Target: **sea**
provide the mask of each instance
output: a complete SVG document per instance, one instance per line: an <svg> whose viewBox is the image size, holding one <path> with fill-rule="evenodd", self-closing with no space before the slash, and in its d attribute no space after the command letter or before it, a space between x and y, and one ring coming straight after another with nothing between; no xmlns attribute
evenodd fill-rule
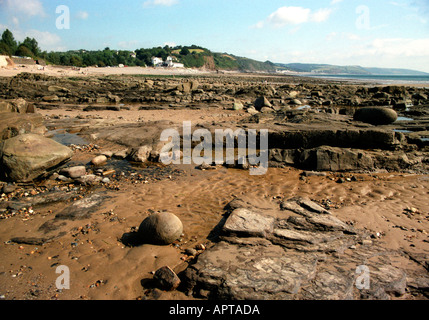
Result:
<svg viewBox="0 0 429 320"><path fill-rule="evenodd" d="M360 82L371 82L383 84L418 84L429 87L429 75L361 75L327 74L302 74L302 76L309 77L313 77L327 79L350 80Z"/></svg>

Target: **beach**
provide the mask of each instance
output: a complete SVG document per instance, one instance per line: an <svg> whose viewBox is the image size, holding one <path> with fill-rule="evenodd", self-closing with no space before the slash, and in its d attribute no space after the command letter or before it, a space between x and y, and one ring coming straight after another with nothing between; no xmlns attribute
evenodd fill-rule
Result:
<svg viewBox="0 0 429 320"><path fill-rule="evenodd" d="M0 233L0 296L7 300L167 300L246 299L256 293L260 299L363 299L426 300L428 296L429 217L428 134L428 88L419 84L390 85L263 74L218 73L209 71L144 68L75 68L19 66L0 70L0 92L3 101L23 99L28 111L32 107L43 122L44 136L64 144L73 151L71 159L32 181L18 182L2 181ZM171 128L180 131L184 122L192 122L192 128L204 129L211 133L218 129L267 129L269 133L269 167L266 174L252 176L243 165L166 165L152 158L158 152L161 131ZM173 213L183 222L183 233L170 245L133 244L128 241L146 217L161 212ZM379 125L355 121L351 109L389 105L408 120ZM181 285L172 291L161 289L154 278L155 271L168 265L181 280ZM375 287L365 291L356 287L356 268L366 263L370 268ZM70 273L70 289L57 289L58 266L66 266ZM85 175L58 179L62 168L85 166ZM152 153L139 162L137 155L143 146L150 146ZM235 224L227 219L242 214L247 224ZM106 155L106 161L97 166L90 162L98 155ZM292 262L278 261L278 252L294 258ZM231 206L233 201L241 201L245 206ZM262 232L257 226L270 221ZM30 130L40 129L40 123L34 123ZM413 107L400 107L410 100ZM286 269L295 262L294 271Z"/></svg>

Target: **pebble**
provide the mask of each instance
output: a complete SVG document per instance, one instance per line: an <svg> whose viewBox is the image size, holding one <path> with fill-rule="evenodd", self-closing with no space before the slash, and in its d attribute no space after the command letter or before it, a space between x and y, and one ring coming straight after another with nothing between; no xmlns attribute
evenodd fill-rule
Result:
<svg viewBox="0 0 429 320"><path fill-rule="evenodd" d="M197 255L197 250L190 248L189 248L185 250L185 253L190 256L194 256Z"/></svg>
<svg viewBox="0 0 429 320"><path fill-rule="evenodd" d="M205 250L206 248L204 244L199 244L197 245L196 245L195 249L198 250Z"/></svg>
<svg viewBox="0 0 429 320"><path fill-rule="evenodd" d="M97 166L100 165L101 165L107 162L107 157L103 155L99 155L101 156L98 156L92 159L91 162L92 164Z"/></svg>
<svg viewBox="0 0 429 320"><path fill-rule="evenodd" d="M156 271L154 275L154 279L158 281L158 284L163 290L170 291L177 289L181 282L179 278L176 274L170 267L166 266L164 266Z"/></svg>
<svg viewBox="0 0 429 320"><path fill-rule="evenodd" d="M2 193L7 194L9 194L13 192L17 189L17 186L13 184L5 184L2 189Z"/></svg>

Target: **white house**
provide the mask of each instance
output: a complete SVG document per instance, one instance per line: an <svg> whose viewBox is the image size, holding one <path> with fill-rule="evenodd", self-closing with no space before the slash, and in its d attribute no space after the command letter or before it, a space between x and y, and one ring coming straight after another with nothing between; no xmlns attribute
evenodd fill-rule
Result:
<svg viewBox="0 0 429 320"><path fill-rule="evenodd" d="M184 64L175 62L174 63L173 58L174 57L168 56L166 62L167 67L176 68L184 68Z"/></svg>
<svg viewBox="0 0 429 320"><path fill-rule="evenodd" d="M158 66L162 66L164 63L162 59L163 58L156 57L152 57L151 62L152 60L152 65L156 67Z"/></svg>

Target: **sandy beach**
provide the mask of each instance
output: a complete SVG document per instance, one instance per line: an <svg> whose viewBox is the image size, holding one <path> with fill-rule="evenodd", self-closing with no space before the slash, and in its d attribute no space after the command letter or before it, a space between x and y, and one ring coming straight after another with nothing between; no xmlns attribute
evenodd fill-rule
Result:
<svg viewBox="0 0 429 320"><path fill-rule="evenodd" d="M73 156L66 167L85 165L88 173L108 173L109 182L85 186L70 180L60 181L48 178L29 183L16 183L13 191L1 195L2 215L0 222L0 297L9 300L192 300L205 299L198 295L193 295L183 288L173 291L159 290L153 280L154 272L164 266L169 266L182 278L188 267L196 262L199 257L218 245L221 222L227 215L224 208L233 200L239 198L250 199L254 205L270 207L292 198L301 197L307 198L328 209L333 217L370 235L369 240L387 252L396 252L389 267L406 269L409 275L419 274L423 279L429 279L424 263L418 263L409 256L429 254L429 176L422 168L419 173L410 166L403 170L390 170L384 169L345 171L325 171L319 175L305 175L308 170L290 166L270 167L266 175L252 177L247 170L221 166L204 170L192 165L177 165L165 166L159 163L138 164L122 159L111 157L103 166L95 167L89 163L98 154L117 152L126 147L125 137L132 128L151 128L158 123L180 126L183 121L190 121L200 127L220 126L225 127L235 126L251 116L244 110L233 110L234 99L212 97L211 102L185 100L186 94L176 92L171 101L160 99L171 93L170 84L156 78L153 83L139 83L141 88L145 85L153 91L143 97L152 98L158 92L163 92L152 102L126 102L122 100L117 103L73 102L75 91L77 99L84 96L79 86L63 89L65 84L57 80L37 88L54 88L57 92L43 91L46 96L56 93L58 100L48 102L41 96L31 99L23 97L37 106L37 113L43 117L50 138L61 132L84 139L85 143L73 148ZM36 65L0 70L0 77L13 77L22 72L65 78L79 77L81 81L96 81L97 77L126 76L119 81L127 83L127 76L139 74L158 76L169 75L194 76L201 82L194 96L216 88L218 84L208 84L197 76L215 75L201 71L189 70L166 71L150 68L88 68L77 70L47 67L41 72ZM183 222L183 233L178 241L166 246L149 245L129 246L123 236L134 232L148 215L164 211L175 214ZM102 199L82 218L58 219L57 214L72 214L74 204L94 196ZM423 284L413 291L409 284L401 295L390 295L390 299L409 300L428 299ZM57 266L67 266L70 271L70 290L56 288ZM326 252L328 256L352 255L356 248L364 248L360 243L336 252ZM66 195L64 200L48 201L46 197L52 193ZM418 148L421 163L424 169L427 146ZM115 110L102 109L83 111L87 106L116 106ZM342 267L349 272L357 267L345 258ZM278 85L274 79L270 93L274 96L285 84ZM245 105L254 103L254 96L238 96ZM299 91L299 80L295 79L288 92ZM352 120L344 115L338 115L339 119L349 126ZM15 210L10 207L18 203L31 203ZM272 125L281 120L269 118L266 122ZM218 81L231 82L228 74ZM93 101L109 94L104 90ZM123 131L122 141L114 135ZM375 131L392 131L390 126ZM38 81L28 80L31 85L40 85ZM418 126L425 126L423 118L419 119ZM304 124L311 126L312 122L304 119ZM243 122L250 127L254 122ZM361 124L359 128L372 129ZM300 117L304 111L296 110ZM197 250L193 256L190 249ZM262 83L270 76L264 76Z"/></svg>

